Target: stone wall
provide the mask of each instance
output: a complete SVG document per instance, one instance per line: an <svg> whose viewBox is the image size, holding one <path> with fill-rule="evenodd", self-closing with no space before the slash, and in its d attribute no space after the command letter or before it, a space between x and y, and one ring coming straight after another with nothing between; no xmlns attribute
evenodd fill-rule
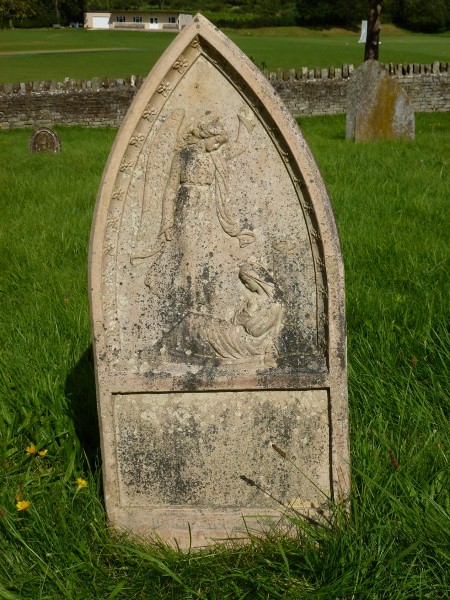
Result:
<svg viewBox="0 0 450 600"><path fill-rule="evenodd" d="M143 82L143 78L132 76L124 79L94 79L90 81L67 79L63 82L43 81L9 84L0 84L0 129L61 125L80 125L92 127L115 127L119 126L133 97ZM281 96L293 115L325 115L346 113L347 83L354 69L352 65L344 65L340 68L312 69L305 67L265 74ZM415 111L426 112L450 112L450 63L435 62L431 64L384 65L389 74L401 84L409 96Z"/></svg>
<svg viewBox="0 0 450 600"><path fill-rule="evenodd" d="M353 65L345 65L341 68L319 69L309 69L303 66L300 70L279 71L275 73L265 73L293 115L325 115L346 113L347 103L347 84L354 70ZM450 111L450 63L436 63L422 65L418 64L401 65L387 64L383 65L387 71L404 89L410 98L414 111L421 112L445 112Z"/></svg>
<svg viewBox="0 0 450 600"><path fill-rule="evenodd" d="M67 125L80 125L90 127L118 127L143 80L142 78L133 76L125 79L94 79L90 81L67 79L62 83L51 81L43 81L12 84L0 84L0 129L6 129L44 126L51 127L56 124Z"/></svg>

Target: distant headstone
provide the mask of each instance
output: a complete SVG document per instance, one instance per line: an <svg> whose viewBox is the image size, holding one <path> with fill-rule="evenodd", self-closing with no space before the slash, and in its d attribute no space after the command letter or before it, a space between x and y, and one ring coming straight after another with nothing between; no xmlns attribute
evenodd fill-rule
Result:
<svg viewBox="0 0 450 600"><path fill-rule="evenodd" d="M43 127L38 129L34 132L30 138L29 143L29 147L32 152L52 152L57 153L61 151L61 146L60 139L56 132L49 128Z"/></svg>
<svg viewBox="0 0 450 600"><path fill-rule="evenodd" d="M367 31L368 21L366 20L362 20L361 25L361 31L360 38L358 42L359 43L366 43L367 35Z"/></svg>
<svg viewBox="0 0 450 600"><path fill-rule="evenodd" d="M415 117L409 98L404 90L386 71L377 61L369 60L356 69L349 80L347 92L346 139L358 141L369 141L393 139L413 140L415 135Z"/></svg>
<svg viewBox="0 0 450 600"><path fill-rule="evenodd" d="M246 536L244 516L250 529L278 521L286 506L313 518L332 501L346 498L349 484L344 282L339 242L331 206L317 166L298 127L265 78L235 45L199 14L171 44L144 83L128 111L108 161L98 195L90 249L90 292L106 504L111 523L141 535L158 536L183 548Z"/></svg>

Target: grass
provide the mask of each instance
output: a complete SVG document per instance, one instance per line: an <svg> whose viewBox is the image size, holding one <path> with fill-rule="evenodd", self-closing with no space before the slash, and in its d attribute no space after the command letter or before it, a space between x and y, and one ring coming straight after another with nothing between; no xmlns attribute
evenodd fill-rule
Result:
<svg viewBox="0 0 450 600"><path fill-rule="evenodd" d="M119 31L88 31L76 29L48 30L44 29L30 30L4 30L0 35L0 81L7 82L54 79L61 81L66 77L88 79L94 77L124 77L132 74L145 76L174 37L171 33L150 33ZM307 67L330 67L330 56L335 67L348 62L358 66L363 60L363 45L358 44L359 33L340 30L317 31L291 27L256 30L226 31L227 35L259 66L270 69ZM408 33L387 25L380 51L380 61L399 63L429 63L435 60L450 61L449 34L430 35Z"/></svg>
<svg viewBox="0 0 450 600"><path fill-rule="evenodd" d="M290 538L274 533L253 537L248 547L225 546L183 555L160 544L142 545L108 531L103 507L91 355L86 280L88 239L95 195L115 131L74 128L57 128L63 143L60 155L31 155L27 149L29 130L0 131L0 174L2 221L0 244L0 447L2 468L0 478L0 598L10 600L147 598L229 600L254 599L434 599L446 597L450 586L450 498L448 365L450 344L448 313L449 138L450 114L418 114L416 142L349 143L344 140L344 117L302 118L300 124L319 163L333 199L346 265L352 476L351 514L336 509L330 528L315 528L293 518L297 534ZM28 511L16 511L16 495L32 502ZM48 452L45 458L25 452L30 444ZM84 477L89 487L78 490L75 478Z"/></svg>

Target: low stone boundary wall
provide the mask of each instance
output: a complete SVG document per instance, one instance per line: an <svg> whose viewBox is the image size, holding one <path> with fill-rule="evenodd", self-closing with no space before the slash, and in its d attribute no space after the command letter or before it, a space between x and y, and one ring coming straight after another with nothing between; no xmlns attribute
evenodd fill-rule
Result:
<svg viewBox="0 0 450 600"><path fill-rule="evenodd" d="M354 70L353 65L343 65L342 68L316 69L310 69L306 67L296 70L280 70L275 73L264 72L280 95L293 115L325 115L346 113L347 105L347 83ZM445 112L450 111L450 63L441 63L436 61L431 64L421 64L395 65L391 63L383 65L386 70L404 89L410 98L414 111L421 112Z"/></svg>
<svg viewBox="0 0 450 600"><path fill-rule="evenodd" d="M118 127L122 121L131 102L142 83L143 78L134 76L124 79L94 79L90 81L67 79L61 83L53 81L44 81L9 84L0 84L0 129L6 129L43 126L51 127L56 124L65 125L80 125L90 127Z"/></svg>
<svg viewBox="0 0 450 600"><path fill-rule="evenodd" d="M67 79L63 82L43 81L9 84L0 84L0 129L61 125L79 125L91 127L118 127L136 93L143 81L142 77L133 76L123 79L94 79L90 81ZM353 65L344 65L340 68L312 69L306 67L265 73L293 115L325 115L346 113L347 83L354 70ZM450 63L435 62L431 64L384 65L389 74L401 84L409 96L415 111L426 112L450 112Z"/></svg>

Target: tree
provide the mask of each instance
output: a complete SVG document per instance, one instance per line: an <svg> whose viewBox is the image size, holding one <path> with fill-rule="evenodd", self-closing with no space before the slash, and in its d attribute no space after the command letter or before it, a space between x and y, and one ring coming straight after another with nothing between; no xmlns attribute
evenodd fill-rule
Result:
<svg viewBox="0 0 450 600"><path fill-rule="evenodd" d="M449 0L391 0L392 19L395 24L417 32L434 33L445 29L450 23L450 4Z"/></svg>
<svg viewBox="0 0 450 600"><path fill-rule="evenodd" d="M13 28L13 22L35 14L35 2L32 0L0 0L0 21L7 21L10 28Z"/></svg>
<svg viewBox="0 0 450 600"><path fill-rule="evenodd" d="M85 0L40 0L41 7L39 8L40 13L46 13L52 23L63 24L67 24L71 22L83 22L84 18L85 4Z"/></svg>
<svg viewBox="0 0 450 600"><path fill-rule="evenodd" d="M383 0L370 0L369 18L368 19L367 35L365 47L364 61L372 59L374 60L378 60L379 52L379 37L381 29L381 23L380 19Z"/></svg>
<svg viewBox="0 0 450 600"><path fill-rule="evenodd" d="M331 26L352 27L356 26L367 13L367 0L296 0L297 24L304 26Z"/></svg>
<svg viewBox="0 0 450 600"><path fill-rule="evenodd" d="M56 4L58 1L59 5L60 17L63 23L78 22L84 22L85 0L53 0L56 9Z"/></svg>

